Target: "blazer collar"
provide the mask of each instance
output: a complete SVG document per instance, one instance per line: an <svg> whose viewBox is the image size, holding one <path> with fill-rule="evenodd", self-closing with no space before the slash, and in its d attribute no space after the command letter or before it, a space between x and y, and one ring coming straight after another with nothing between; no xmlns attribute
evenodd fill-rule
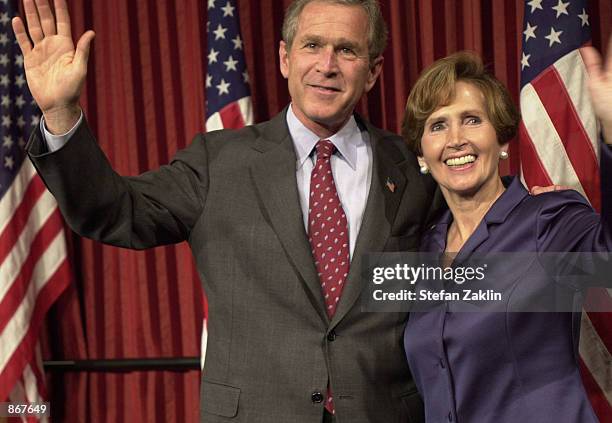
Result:
<svg viewBox="0 0 612 423"><path fill-rule="evenodd" d="M525 188L518 177L514 176L502 179L506 189L498 199L493 204L481 221L474 232L466 242L456 258L460 259L471 253L489 237L489 226L496 224L500 224L506 221L511 212L522 202L525 197L529 195ZM431 240L436 244L436 251L444 251L446 247L446 240L449 227L453 220L452 214L450 210L446 210L434 226Z"/></svg>
<svg viewBox="0 0 612 423"><path fill-rule="evenodd" d="M360 116L354 115L358 125L366 128L369 133L373 154L373 169L370 190L347 281L336 312L331 322L326 313L320 285L307 236L304 229L295 172L297 157L287 125L285 110L269 121L255 126L260 133L251 147L262 154L250 163L250 172L262 207L262 211L277 235L290 261L303 281L306 294L323 321L332 328L353 308L364 287L364 279L361 274L363 255L369 252L383 252L408 181L402 168L406 164L404 158L395 143L387 139L390 135L364 121Z"/></svg>

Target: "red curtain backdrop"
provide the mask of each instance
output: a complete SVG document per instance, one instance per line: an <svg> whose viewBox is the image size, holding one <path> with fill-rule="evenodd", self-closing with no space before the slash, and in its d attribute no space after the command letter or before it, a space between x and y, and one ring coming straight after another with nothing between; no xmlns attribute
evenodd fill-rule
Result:
<svg viewBox="0 0 612 423"><path fill-rule="evenodd" d="M74 35L79 35L86 29L96 30L82 106L89 122L115 169L124 175L134 175L168 162L177 149L184 147L195 133L204 130L204 76L206 60L205 23L207 0L70 0ZM52 359L175 357L198 356L203 309L200 298L201 290L188 247L184 244L138 252L109 247L73 236L70 248L74 283L53 309L47 322L46 357ZM511 0L387 0L380 2L391 34L383 73L378 84L360 104L358 111L380 127L399 132L406 96L421 70L434 60L460 49L477 51L518 100L520 49L522 33L523 1ZM105 373L72 373L48 375L53 394L52 409L57 422L198 422L199 372L160 372ZM283 12L289 0L238 0L238 4L256 121L266 120L281 110L289 101L287 87L278 70L278 48ZM601 49L611 32L612 4L609 0L591 0L590 20L593 32L593 44ZM516 145L504 173L515 172L518 167Z"/></svg>

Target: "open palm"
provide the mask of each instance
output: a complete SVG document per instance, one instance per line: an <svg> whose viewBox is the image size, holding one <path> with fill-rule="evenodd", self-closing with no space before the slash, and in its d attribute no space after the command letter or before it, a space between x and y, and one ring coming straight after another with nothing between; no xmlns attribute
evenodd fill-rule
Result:
<svg viewBox="0 0 612 423"><path fill-rule="evenodd" d="M595 112L606 130L612 129L612 35L609 41L607 52L607 56L604 60L594 47L587 47L582 49L582 54L589 77L588 84ZM608 132L605 137L611 137L612 133ZM606 138L606 142L612 143L612 138L610 141Z"/></svg>
<svg viewBox="0 0 612 423"><path fill-rule="evenodd" d="M19 17L13 19L13 28L24 58L24 64L28 86L35 100L40 108L45 114L72 107L78 107L78 101L82 87L86 77L89 48L94 35L92 31L86 32L80 39L75 49L72 39L69 16L65 0L54 0L56 18L53 14L47 0L24 0L24 7L28 26L29 38L23 22Z"/></svg>

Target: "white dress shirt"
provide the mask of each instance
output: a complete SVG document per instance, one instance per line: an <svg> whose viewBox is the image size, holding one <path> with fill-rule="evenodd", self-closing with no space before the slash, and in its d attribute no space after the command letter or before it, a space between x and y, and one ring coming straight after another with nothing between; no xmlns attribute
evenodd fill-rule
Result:
<svg viewBox="0 0 612 423"><path fill-rule="evenodd" d="M332 172L339 198L347 218L349 229L349 237L350 255L352 259L357 238L363 218L371 181L373 155L368 132L360 129L352 115L348 122L335 134L327 138L333 143L337 150L331 158ZM308 215L311 172L316 162L316 152L315 147L320 138L303 125L298 119L290 106L288 109L286 119L297 156L296 171L297 184L305 228L308 232Z"/></svg>

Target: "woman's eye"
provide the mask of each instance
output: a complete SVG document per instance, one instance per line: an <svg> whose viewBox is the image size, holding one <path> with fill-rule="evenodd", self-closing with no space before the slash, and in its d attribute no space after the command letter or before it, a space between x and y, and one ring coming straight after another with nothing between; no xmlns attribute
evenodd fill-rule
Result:
<svg viewBox="0 0 612 423"><path fill-rule="evenodd" d="M444 126L443 124L444 123L438 122L431 125L430 130L433 132L437 131L442 130Z"/></svg>

